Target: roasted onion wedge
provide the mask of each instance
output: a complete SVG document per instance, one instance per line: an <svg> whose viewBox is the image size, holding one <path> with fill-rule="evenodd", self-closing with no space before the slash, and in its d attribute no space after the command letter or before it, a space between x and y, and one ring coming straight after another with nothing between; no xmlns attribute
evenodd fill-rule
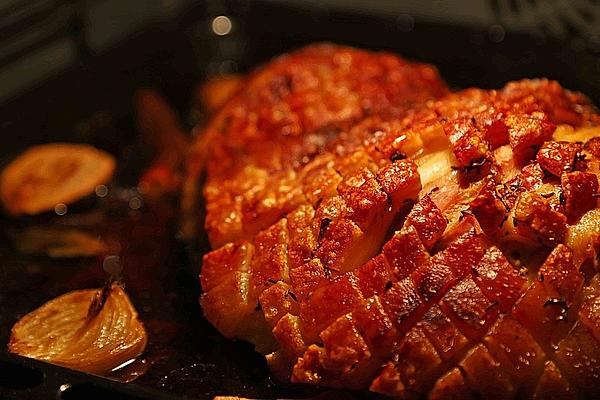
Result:
<svg viewBox="0 0 600 400"><path fill-rule="evenodd" d="M107 247L106 243L96 236L86 231L74 228L59 228L43 226L35 226L8 233L19 252L26 254L45 254L52 258L70 258L98 256L107 252Z"/></svg>
<svg viewBox="0 0 600 400"><path fill-rule="evenodd" d="M0 176L0 199L6 211L13 216L26 215L32 215L52 210L59 204L70 204L92 193L98 185L106 183L111 179L115 168L115 159L109 154L88 145L61 143L52 143L32 147L26 151L5 167Z"/></svg>
<svg viewBox="0 0 600 400"><path fill-rule="evenodd" d="M136 358L144 351L147 341L147 335L134 307L124 290L118 284L113 284L102 308L95 316L89 316L88 311L93 298L100 292L96 289L78 290L62 295L48 302L25 316L13 326L8 347L11 352L73 369L96 374L105 374L127 361Z"/></svg>

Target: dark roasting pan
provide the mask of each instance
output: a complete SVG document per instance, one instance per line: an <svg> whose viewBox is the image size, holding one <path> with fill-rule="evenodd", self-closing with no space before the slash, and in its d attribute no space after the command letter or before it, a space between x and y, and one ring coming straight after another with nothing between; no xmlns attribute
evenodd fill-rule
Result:
<svg viewBox="0 0 600 400"><path fill-rule="evenodd" d="M9 1L0 8L0 122L3 142L0 151L2 164L30 144L62 140L90 143L117 155L119 165L114 189L131 187L153 154L139 142L133 122L131 100L134 90L145 85L159 89L191 128L196 117L188 112L193 87L207 77L222 72L243 72L277 54L319 40L394 51L406 57L434 63L453 87L498 87L508 80L540 75L559 80L566 87L582 91L600 105L600 31L592 1L574 2L579 19L544 2L510 0L425 2L351 1L264 1L196 2L183 0L166 2L74 1ZM174 203L134 210L116 201L95 206L110 208L110 218L93 228L122 237L125 285L151 336L147 356L133 368L108 380L9 354L5 351L11 327L18 318L57 295L75 289L101 286L105 277L96 259L58 260L22 255L14 250L6 232L34 224L54 224L56 216L22 221L0 219L0 399L133 399L212 398L216 395L239 395L256 398L304 398L319 395L318 389L276 384L269 375L265 362L249 345L224 339L203 319L197 300L200 290L197 280L202 253L208 249L205 239L189 246L178 239ZM220 36L211 31L211 21L218 15L227 15L233 25L230 33ZM118 380L147 366L151 367L133 383L125 384ZM22 41L26 26L39 32L36 41ZM350 398L373 398L365 393L347 393Z"/></svg>

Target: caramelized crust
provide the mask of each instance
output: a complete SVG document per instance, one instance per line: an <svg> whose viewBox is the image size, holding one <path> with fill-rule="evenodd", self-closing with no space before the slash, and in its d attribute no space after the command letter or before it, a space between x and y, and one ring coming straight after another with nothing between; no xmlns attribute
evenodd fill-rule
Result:
<svg viewBox="0 0 600 400"><path fill-rule="evenodd" d="M431 68L402 61L394 56L320 45L279 58L249 77L247 88L226 106L210 128L220 130L207 175L207 227L215 250L205 255L201 279L204 292L201 301L206 317L226 336L250 340L264 354L278 379L332 387L366 389L397 398L465 399L472 398L590 398L600 395L600 286L596 268L600 226L598 192L600 119L584 96L564 90L557 83L541 79L513 82L498 90L469 89L423 103L428 98L444 95L445 88Z"/></svg>
<svg viewBox="0 0 600 400"><path fill-rule="evenodd" d="M362 140L367 140L381 117L402 118L412 105L446 94L448 90L434 68L428 65L412 63L387 53L373 53L355 49L324 44L308 47L278 58L250 75L243 84L243 90L226 105L211 122L203 135L212 138L207 178L204 194L207 201L206 228L212 245L216 247L241 238L250 238L308 200L313 204L321 198L331 194L325 189L334 190L340 182L339 172L343 176L362 167L374 167L359 160L346 168L338 164L338 170L320 169L314 174L309 174L311 162L328 164L330 158L314 160L321 154L339 150L348 154L363 146ZM355 123L367 117L373 118L372 127L365 127L360 134L345 134ZM200 149L193 150L189 174L197 177L201 161Z"/></svg>

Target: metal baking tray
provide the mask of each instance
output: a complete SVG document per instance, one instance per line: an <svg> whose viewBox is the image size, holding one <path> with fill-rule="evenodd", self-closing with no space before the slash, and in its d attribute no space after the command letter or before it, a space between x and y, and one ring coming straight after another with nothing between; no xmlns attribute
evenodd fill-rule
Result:
<svg viewBox="0 0 600 400"><path fill-rule="evenodd" d="M512 79L543 76L559 80L566 87L585 92L596 104L600 103L600 37L596 31L598 10L585 2L569 11L542 2L492 1L449 1L426 5L420 1L363 3L358 1L254 1L204 2L182 1L160 2L165 8L148 9L147 2L136 1L124 9L121 1L47 1L25 2L10 0L7 7L0 6L0 37L12 37L22 47L6 47L6 41L0 41L0 85L11 83L0 99L0 125L3 141L0 158L4 163L30 144L61 140L89 143L115 154L120 162L112 192L133 194L130 189L153 154L140 143L133 121L131 99L137 87L157 87L176 108L190 128L196 117L188 111L194 86L209 76L229 72L244 72L275 55L319 40L394 51L405 57L433 63L454 88L473 86L495 88ZM97 259L53 260L46 257L20 254L14 249L9 232L33 225L63 224L59 216L46 216L17 221L1 216L0 220L0 398L19 399L133 399L212 398L217 395L237 395L254 398L305 398L323 395L321 389L283 384L273 381L264 360L248 344L224 339L203 317L198 303L201 256L209 248L205 239L191 245L178 239L176 202L168 202L158 207L133 207L117 195L111 200L100 200L78 212L83 216L100 207L107 217L87 228L121 238L125 285L150 335L148 350L140 361L109 378L97 377L10 354L5 351L11 328L18 318L54 297L70 290L102 286L105 276ZM25 42L15 18L31 27L45 26L37 41ZM217 35L210 25L220 15L228 17L232 27L226 35ZM332 397L372 398L377 396L365 393L328 392ZM117 17L124 21L115 32L100 29ZM25 77L13 71L27 67L31 69ZM144 370L131 384L121 382ZM59 63L48 70L48 62Z"/></svg>

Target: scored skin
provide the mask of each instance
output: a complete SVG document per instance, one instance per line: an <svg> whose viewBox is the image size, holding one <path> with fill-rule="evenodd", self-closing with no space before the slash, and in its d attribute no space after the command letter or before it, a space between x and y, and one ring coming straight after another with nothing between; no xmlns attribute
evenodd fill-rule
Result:
<svg viewBox="0 0 600 400"><path fill-rule="evenodd" d="M306 201L303 194L294 189L298 179L295 170L310 162L318 154L331 150L334 146L350 148L338 134L368 116L376 117L382 115L402 117L411 106L446 94L448 90L434 68L428 65L408 62L392 54L371 52L345 47L324 44L307 47L276 59L250 75L244 83L242 92L231 100L212 121L202 135L211 138L211 153L207 166L207 180L203 192L208 206L205 227L213 248L240 239L248 239ZM200 156L193 148L189 175L194 176L200 167ZM354 141L355 137L347 137L354 147L363 145Z"/></svg>
<svg viewBox="0 0 600 400"><path fill-rule="evenodd" d="M247 339L266 355L273 372L282 379L327 386L370 390L394 397L467 398L572 398L599 395L600 351L600 291L596 271L579 267L587 261L573 258L574 249L563 245L568 230L585 212L598 207L598 160L594 138L581 146L552 141L556 125L588 128L600 125L600 120L584 97L564 90L553 81L516 81L497 91L470 89L447 96L401 118L391 115L365 118L338 135L349 147L316 157L313 162L298 169L305 201L255 237L224 246L205 256L201 280L206 293L201 300L207 318L226 336ZM428 170L438 155L449 153L453 168L436 175ZM385 242L380 227L393 225L396 232ZM527 254L540 254L541 260L525 262ZM392 221L389 213L401 215L400 221ZM416 164L421 183L414 182Z"/></svg>

